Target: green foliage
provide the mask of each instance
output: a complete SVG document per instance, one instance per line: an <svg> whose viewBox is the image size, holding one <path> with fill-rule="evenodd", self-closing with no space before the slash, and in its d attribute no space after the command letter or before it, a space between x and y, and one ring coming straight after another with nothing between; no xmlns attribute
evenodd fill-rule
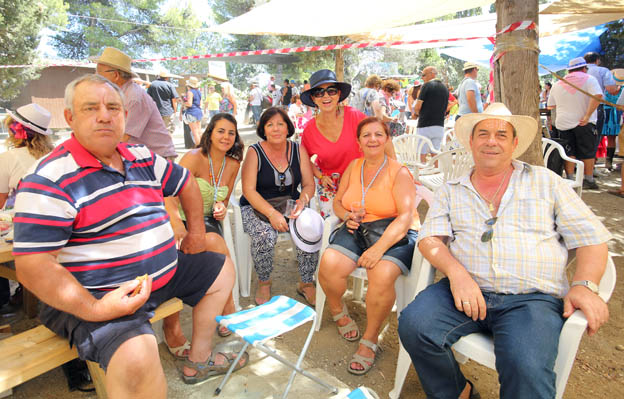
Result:
<svg viewBox="0 0 624 399"><path fill-rule="evenodd" d="M601 46L604 54L601 57L601 61L602 65L611 69L614 68L624 68L624 19L620 19L620 20L612 22L606 25L607 29L600 37Z"/></svg>
<svg viewBox="0 0 624 399"><path fill-rule="evenodd" d="M69 7L69 14L97 18L101 19L92 19L70 16L68 25L65 30L58 33L52 38L52 43L61 57L73 59L82 59L100 54L103 48L109 46L115 47L127 53L132 57L142 57L147 49L157 48L159 43L155 41L154 28L150 24L158 25L163 24L159 10L165 0L67 0ZM131 21L142 24L131 24L123 21Z"/></svg>
<svg viewBox="0 0 624 399"><path fill-rule="evenodd" d="M36 61L36 49L39 44L41 30L51 25L65 23L64 5L62 0L41 0L37 2L30 0L0 0L0 64L31 64ZM5 104L19 94L19 90L29 81L38 77L37 68L11 68L7 69L0 69L0 80L1 84L0 97L0 103Z"/></svg>

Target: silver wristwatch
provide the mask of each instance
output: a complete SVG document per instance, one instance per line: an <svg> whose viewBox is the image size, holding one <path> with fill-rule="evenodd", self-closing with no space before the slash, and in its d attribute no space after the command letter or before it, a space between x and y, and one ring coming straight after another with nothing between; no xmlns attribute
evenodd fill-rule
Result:
<svg viewBox="0 0 624 399"><path fill-rule="evenodd" d="M593 292L593 293L598 294L599 290L598 289L598 285L593 282L589 280L581 280L579 281L574 281L571 283L571 287L578 286L584 286L586 287Z"/></svg>

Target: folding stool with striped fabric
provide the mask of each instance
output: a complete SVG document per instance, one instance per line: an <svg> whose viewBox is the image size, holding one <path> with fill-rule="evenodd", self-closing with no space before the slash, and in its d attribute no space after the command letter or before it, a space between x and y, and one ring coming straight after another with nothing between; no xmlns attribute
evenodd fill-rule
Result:
<svg viewBox="0 0 624 399"><path fill-rule="evenodd" d="M348 394L344 399L379 399L379 397L375 392L368 388L364 387L359 387L353 391Z"/></svg>
<svg viewBox="0 0 624 399"><path fill-rule="evenodd" d="M262 305L225 316L216 316L217 322L242 338L246 342L215 392L215 395L219 395L234 369L250 344L254 347L293 369L287 386L282 398L286 398L297 373L304 375L319 384L329 389L334 394L338 392L337 388L332 386L300 367L313 335L316 316L316 312L311 308L285 296L274 296L271 300ZM291 362L277 354L274 350L266 346L265 341L287 332L312 320L309 334L296 363Z"/></svg>

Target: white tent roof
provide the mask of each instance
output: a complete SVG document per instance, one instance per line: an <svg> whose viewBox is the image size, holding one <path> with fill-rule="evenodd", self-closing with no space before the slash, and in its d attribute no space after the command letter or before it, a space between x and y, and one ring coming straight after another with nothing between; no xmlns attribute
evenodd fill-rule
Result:
<svg viewBox="0 0 624 399"><path fill-rule="evenodd" d="M434 23L415 25L376 31L366 34L349 35L351 39L358 42L367 41L388 41L439 40L441 42L409 45L411 49L422 48L443 47L451 45L456 46L490 43L487 39L482 40L456 41L450 43L445 40L450 39L476 37L490 37L496 34L496 13L484 15ZM624 18L624 7L617 13L569 14L540 14L538 28L540 37L544 37L576 31Z"/></svg>
<svg viewBox="0 0 624 399"><path fill-rule="evenodd" d="M579 14L608 13L621 13L624 8L624 0L559 0L551 4L541 12L545 14Z"/></svg>
<svg viewBox="0 0 624 399"><path fill-rule="evenodd" d="M305 0L272 0L238 17L210 29L215 32L235 34L245 34L300 35L322 37L347 35L381 29L391 28L441 16L468 9L490 5L494 0L386 0L382 1L376 0L316 0L312 2Z"/></svg>

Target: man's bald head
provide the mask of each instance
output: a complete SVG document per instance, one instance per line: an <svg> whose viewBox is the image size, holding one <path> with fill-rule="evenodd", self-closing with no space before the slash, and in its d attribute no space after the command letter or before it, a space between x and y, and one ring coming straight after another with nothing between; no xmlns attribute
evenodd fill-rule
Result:
<svg viewBox="0 0 624 399"><path fill-rule="evenodd" d="M427 82L431 80L436 78L437 74L437 70L435 67L431 66L427 66L427 67L423 69L421 76L424 82Z"/></svg>

